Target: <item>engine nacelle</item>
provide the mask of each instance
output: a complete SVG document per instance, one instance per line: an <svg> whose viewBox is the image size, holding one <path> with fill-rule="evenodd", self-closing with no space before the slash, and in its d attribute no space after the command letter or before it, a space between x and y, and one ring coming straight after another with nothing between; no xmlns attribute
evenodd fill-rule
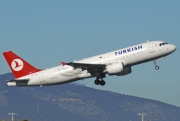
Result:
<svg viewBox="0 0 180 121"><path fill-rule="evenodd" d="M106 72L110 75L115 75L119 76L126 75L132 72L131 67L124 67L124 64L122 63L117 63L113 64L109 66L106 67Z"/></svg>
<svg viewBox="0 0 180 121"><path fill-rule="evenodd" d="M129 74L132 72L131 67L125 67L123 71L123 72L117 74L117 76L121 76Z"/></svg>
<svg viewBox="0 0 180 121"><path fill-rule="evenodd" d="M124 68L124 67L123 63L116 63L111 65L106 67L106 70L109 75L117 75L119 73L123 72Z"/></svg>

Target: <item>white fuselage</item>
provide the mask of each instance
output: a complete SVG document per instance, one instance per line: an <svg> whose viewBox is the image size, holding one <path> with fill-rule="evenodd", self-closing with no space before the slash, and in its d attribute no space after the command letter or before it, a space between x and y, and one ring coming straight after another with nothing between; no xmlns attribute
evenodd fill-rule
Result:
<svg viewBox="0 0 180 121"><path fill-rule="evenodd" d="M124 65L129 67L146 62L159 59L168 55L175 51L176 47L174 45L170 44L165 44L161 46L160 47L160 43L163 43L163 41L151 41L153 42L148 42L129 47L122 49L117 50L107 53L95 56L81 60L74 62L77 63L100 64L105 64L109 66L114 63L119 62L123 62ZM7 85L10 86L28 86L47 85L52 85L66 83L86 78L94 77L96 75L93 75L86 70L79 68L75 68L71 66L67 65L62 65L60 66L59 66L48 69L38 72L19 78L20 79L29 79L28 83L24 83L8 82Z"/></svg>

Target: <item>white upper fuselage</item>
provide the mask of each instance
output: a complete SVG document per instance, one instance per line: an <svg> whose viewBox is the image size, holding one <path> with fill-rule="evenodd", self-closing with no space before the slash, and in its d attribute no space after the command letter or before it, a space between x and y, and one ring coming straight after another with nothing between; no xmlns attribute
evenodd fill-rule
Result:
<svg viewBox="0 0 180 121"><path fill-rule="evenodd" d="M148 42L136 45L122 49L120 49L107 53L95 56L81 60L74 62L77 63L98 64L106 64L106 66L110 66L114 63L123 62L124 66L132 67L132 66L146 62L159 59L160 58L164 57L170 54L176 50L176 48L174 45L166 43L163 41L150 41L152 42ZM74 67L67 65L63 65L59 66L48 69L38 72L19 78L20 79L29 79L28 83L21 83L17 85L15 82L8 82L7 85L10 86L25 86L50 85L65 83L66 83L86 78L88 78L96 76L97 75L93 75L86 70L87 69L75 68Z"/></svg>

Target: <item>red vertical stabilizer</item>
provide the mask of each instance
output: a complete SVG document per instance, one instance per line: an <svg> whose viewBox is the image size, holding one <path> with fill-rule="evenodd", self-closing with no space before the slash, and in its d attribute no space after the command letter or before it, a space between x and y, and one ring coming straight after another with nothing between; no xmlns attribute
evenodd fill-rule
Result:
<svg viewBox="0 0 180 121"><path fill-rule="evenodd" d="M23 76L24 76L37 72L42 71L34 67L20 57L11 51L7 51L9 52L3 52L3 54L9 66L15 77L15 78L19 78Z"/></svg>

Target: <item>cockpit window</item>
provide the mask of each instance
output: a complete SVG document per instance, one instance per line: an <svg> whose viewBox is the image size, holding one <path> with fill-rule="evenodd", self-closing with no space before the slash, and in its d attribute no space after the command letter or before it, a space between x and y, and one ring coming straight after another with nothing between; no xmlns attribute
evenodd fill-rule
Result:
<svg viewBox="0 0 180 121"><path fill-rule="evenodd" d="M168 44L167 42L163 42L165 43L160 43L159 46L162 46Z"/></svg>

